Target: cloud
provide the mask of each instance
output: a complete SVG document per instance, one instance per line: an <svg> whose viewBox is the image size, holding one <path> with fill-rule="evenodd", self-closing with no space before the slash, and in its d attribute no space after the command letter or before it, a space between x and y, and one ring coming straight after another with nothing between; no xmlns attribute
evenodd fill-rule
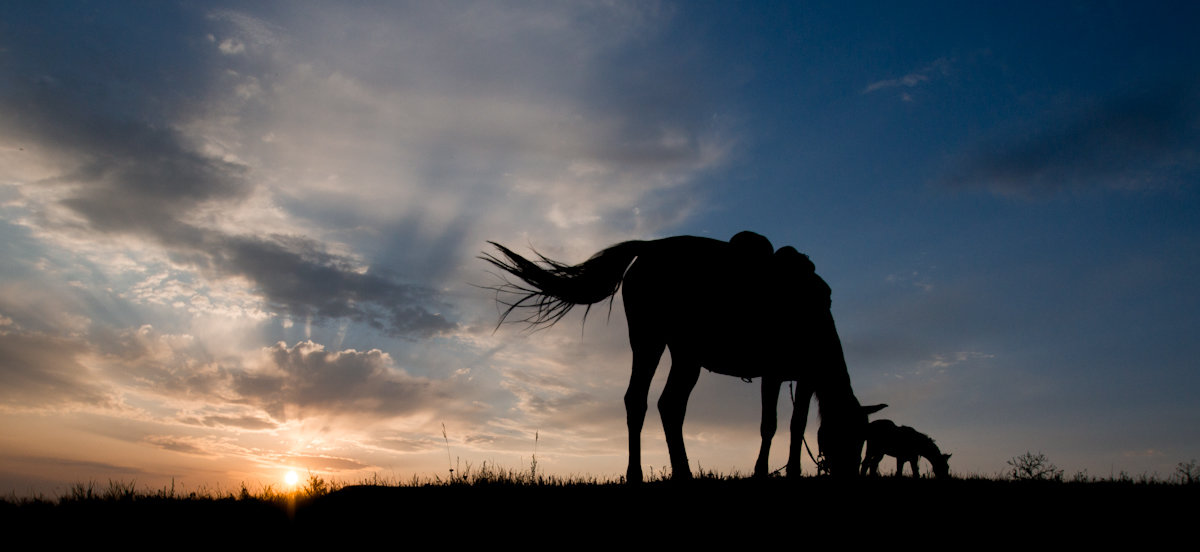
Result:
<svg viewBox="0 0 1200 552"><path fill-rule="evenodd" d="M0 336L0 384L0 403L3 410L20 409L42 410L63 407L111 407L117 404L116 394L110 386L95 381L93 373L77 359L87 348L79 339L54 337L36 333L2 332Z"/></svg>
<svg viewBox="0 0 1200 552"><path fill-rule="evenodd" d="M218 47L221 52L230 55L238 54L244 52L245 48L244 44L235 39L226 39L221 41Z"/></svg>
<svg viewBox="0 0 1200 552"><path fill-rule="evenodd" d="M995 358L995 354L969 351L959 351L948 354L935 354L931 360L927 361L927 366L936 370L942 370L965 362L984 359L990 359Z"/></svg>
<svg viewBox="0 0 1200 552"><path fill-rule="evenodd" d="M863 90L864 94L883 89L902 86L907 87L913 87L930 79L925 73L910 73L900 78L877 81L870 84Z"/></svg>
<svg viewBox="0 0 1200 552"><path fill-rule="evenodd" d="M202 439L194 439L184 438L162 435L148 435L143 439L145 443L164 450L192 455L207 457L217 456L207 446L211 444Z"/></svg>
<svg viewBox="0 0 1200 552"><path fill-rule="evenodd" d="M895 88L912 88L928 81L934 76L943 75L948 73L953 60L945 58L939 58L925 67L898 78L882 80L870 83L863 89L862 94L868 94L880 90ZM901 97L906 101L912 101L911 97L906 91Z"/></svg>
<svg viewBox="0 0 1200 552"><path fill-rule="evenodd" d="M309 340L290 346L282 343L250 352L213 352L211 344L186 334L166 334L147 326L115 332L102 330L89 335L55 337L17 329L0 333L0 400L7 411L102 410L118 416L132 416L162 424L210 428L235 432L280 430L286 422L309 421L325 427L336 419L355 420L355 424L385 424L397 418L424 418L436 411L448 419L482 421L483 397L465 373L438 379L411 376L398 366L390 355L377 349L332 351ZM174 441L153 442L161 448L184 446ZM196 449L212 450L190 442Z"/></svg>
<svg viewBox="0 0 1200 552"><path fill-rule="evenodd" d="M308 340L290 347L281 342L264 349L258 365L232 374L232 389L237 395L235 401L260 408L279 421L317 417L346 416L379 421L444 409L453 404L461 405L463 412L469 412L469 388L453 380L434 380L411 376L396 366L390 355L377 349L362 352L354 350L328 351L321 345Z"/></svg>
<svg viewBox="0 0 1200 552"><path fill-rule="evenodd" d="M1045 121L1024 135L977 146L941 180L948 187L987 190L1000 196L1034 197L1063 190L1115 189L1134 190L1159 189L1191 185L1200 176L1200 87L1196 83L1176 82L1142 89L1102 103L1069 116Z"/></svg>
<svg viewBox="0 0 1200 552"><path fill-rule="evenodd" d="M329 456L295 455L288 455L280 458L279 460L292 464L299 464L311 470L330 472L347 471L359 470L370 467L370 464L366 464L351 458L345 458Z"/></svg>
<svg viewBox="0 0 1200 552"><path fill-rule="evenodd" d="M299 317L350 318L396 336L425 336L452 329L455 324L429 307L436 302L432 290L398 281L393 275L369 272L349 257L329 252L324 243L296 234L240 234L207 222L203 216L214 211L234 210L256 193L251 168L221 153L207 153L183 130L190 119L205 116L204 109L178 96L177 83L162 73L181 73L182 81L212 83L220 80L205 56L177 45L163 44L164 49L190 52L194 58L182 62L172 57L132 56L133 73L104 73L80 60L66 60L60 65L9 66L6 91L0 94L0 109L21 115L7 119L0 133L8 140L57 159L65 169L60 174L26 185L27 189L54 189L53 198L36 210L27 223L37 226L42 236L52 240L68 233L79 243L107 236L160 247L177 266L190 268L215 281L243 277L274 311ZM29 42L14 40L4 46L18 53L48 47L40 35L19 34ZM129 37L106 35L111 29L87 29L123 45Z"/></svg>
<svg viewBox="0 0 1200 552"><path fill-rule="evenodd" d="M345 318L367 324L387 334L398 336L428 336L453 329L456 325L438 312L431 311L428 306L439 302L434 291L423 286L404 284L386 275L358 271L351 259L328 253L316 241L286 236L274 236L266 239L251 237L227 237L207 259L219 275L234 274L247 277L266 297L269 307L296 317Z"/></svg>
<svg viewBox="0 0 1200 552"><path fill-rule="evenodd" d="M212 427L231 427L252 430L275 429L277 424L268 419L266 419L256 416L214 416L205 416L201 422L204 425Z"/></svg>
<svg viewBox="0 0 1200 552"><path fill-rule="evenodd" d="M102 462L55 457L21 456L16 456L6 459L12 462L31 467L44 468L51 467L58 468L71 473L95 473L104 474L114 478L142 476L148 474L145 469ZM75 483L82 484L81 480Z"/></svg>
<svg viewBox="0 0 1200 552"><path fill-rule="evenodd" d="M418 439L403 437L378 437L371 440L372 445L405 453L415 453L436 450L445 446L443 443L431 438Z"/></svg>

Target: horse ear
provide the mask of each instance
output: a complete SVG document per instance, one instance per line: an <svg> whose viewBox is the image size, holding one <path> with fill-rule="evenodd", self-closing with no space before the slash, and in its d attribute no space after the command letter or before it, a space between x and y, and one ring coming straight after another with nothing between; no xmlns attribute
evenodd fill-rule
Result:
<svg viewBox="0 0 1200 552"><path fill-rule="evenodd" d="M879 411L888 406L887 404L877 404L879 405L864 406L860 407L865 415L869 415Z"/></svg>

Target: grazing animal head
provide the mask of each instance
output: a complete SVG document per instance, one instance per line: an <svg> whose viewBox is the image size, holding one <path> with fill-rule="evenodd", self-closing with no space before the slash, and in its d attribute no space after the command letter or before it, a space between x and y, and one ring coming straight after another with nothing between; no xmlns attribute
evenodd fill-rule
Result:
<svg viewBox="0 0 1200 552"><path fill-rule="evenodd" d="M836 477L853 476L858 475L862 456L862 451L866 438L868 423L868 415L885 408L886 404L860 406L856 403L839 408L843 411L836 415L832 415L822 406L821 424L818 430L818 446L825 457L830 474Z"/></svg>
<svg viewBox="0 0 1200 552"><path fill-rule="evenodd" d="M939 478L947 477L949 473L949 469L948 460L951 456L951 454L938 454L934 457L928 458L931 463L934 475Z"/></svg>

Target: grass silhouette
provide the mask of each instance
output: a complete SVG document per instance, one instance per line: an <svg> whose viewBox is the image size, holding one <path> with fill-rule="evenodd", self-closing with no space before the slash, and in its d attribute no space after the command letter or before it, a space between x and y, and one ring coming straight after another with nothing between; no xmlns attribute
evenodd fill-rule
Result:
<svg viewBox="0 0 1200 552"><path fill-rule="evenodd" d="M1076 477L1038 480L977 476L944 479L873 477L841 482L822 477L756 479L738 474L701 472L690 482L671 481L658 469L640 486L625 485L621 478L606 479L588 475L557 476L526 469L506 469L491 463L464 467L451 478L414 476L406 481L388 481L377 476L348 485L312 474L292 492L273 487L182 491L172 487L138 490L133 482L79 483L59 498L6 498L0 501L0 528L11 534L54 535L59 543L77 538L93 543L101 535L128 535L129 544L147 539L215 539L251 546L342 544L385 533L442 535L448 544L490 545L519 541L518 532L542 544L567 544L583 540L621 544L631 538L657 539L664 544L710 545L716 542L760 542L789 528L806 528L812 538L837 540L836 526L865 538L884 538L884 528L907 526L919 513L922 529L959 539L1053 538L1068 542L1103 542L1150 527L1183 527L1193 519L1200 490L1194 462L1180 464L1179 472L1168 478L1153 476Z"/></svg>

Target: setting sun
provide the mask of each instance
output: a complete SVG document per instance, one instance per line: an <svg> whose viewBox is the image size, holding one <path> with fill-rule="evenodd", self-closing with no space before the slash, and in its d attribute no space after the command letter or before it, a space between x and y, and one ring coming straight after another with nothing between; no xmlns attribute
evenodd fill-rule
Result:
<svg viewBox="0 0 1200 552"><path fill-rule="evenodd" d="M285 483L289 486L295 486L298 482L299 478L297 472L293 470L289 470L284 477Z"/></svg>

